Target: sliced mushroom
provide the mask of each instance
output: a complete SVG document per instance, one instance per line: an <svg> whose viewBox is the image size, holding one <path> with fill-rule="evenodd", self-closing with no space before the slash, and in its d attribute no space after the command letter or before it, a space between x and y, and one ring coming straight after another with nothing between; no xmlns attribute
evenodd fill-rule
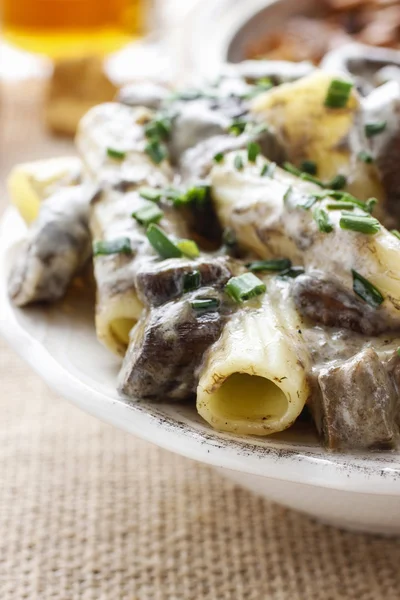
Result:
<svg viewBox="0 0 400 600"><path fill-rule="evenodd" d="M398 403L398 395L392 380L377 354L372 348L367 348L338 366L329 366L321 369L318 375L319 394L314 394L310 407L318 429L327 446L332 449L389 449L394 447L398 438L398 428L395 422Z"/></svg>
<svg viewBox="0 0 400 600"><path fill-rule="evenodd" d="M167 87L153 82L148 81L129 84L120 89L117 99L120 103L133 107L139 107L143 106L155 110L160 109L163 103L171 93Z"/></svg>

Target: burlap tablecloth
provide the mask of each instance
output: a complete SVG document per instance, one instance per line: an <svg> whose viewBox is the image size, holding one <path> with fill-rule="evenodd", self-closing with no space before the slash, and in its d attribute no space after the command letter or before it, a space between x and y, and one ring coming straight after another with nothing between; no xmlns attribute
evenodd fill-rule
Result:
<svg viewBox="0 0 400 600"><path fill-rule="evenodd" d="M207 467L168 453L87 416L52 393L4 343L0 340L0 600L266 600L398 600L400 596L400 549L398 540L342 532L258 498L226 481ZM10 164L18 160L63 153L69 143L51 140L43 133L36 113L40 98L34 85L17 90L3 86L1 104L1 183ZM4 192L0 204L5 205Z"/></svg>

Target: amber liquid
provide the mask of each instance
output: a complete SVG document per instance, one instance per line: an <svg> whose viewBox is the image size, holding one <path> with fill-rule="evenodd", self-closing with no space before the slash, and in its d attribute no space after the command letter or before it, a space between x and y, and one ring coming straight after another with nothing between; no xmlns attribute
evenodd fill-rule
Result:
<svg viewBox="0 0 400 600"><path fill-rule="evenodd" d="M136 37L142 36L145 32L149 0L0 0L2 12L3 38L13 44L27 51L41 53L56 58L95 53L106 54L119 48Z"/></svg>

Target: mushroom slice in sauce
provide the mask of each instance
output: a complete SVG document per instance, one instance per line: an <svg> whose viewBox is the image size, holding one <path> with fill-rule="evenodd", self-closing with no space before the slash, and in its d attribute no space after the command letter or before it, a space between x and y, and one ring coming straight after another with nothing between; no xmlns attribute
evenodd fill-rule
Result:
<svg viewBox="0 0 400 600"><path fill-rule="evenodd" d="M27 239L20 250L15 264L10 274L9 283L9 293L15 304L21 306L40 301L53 301L63 297L72 279L83 266L91 255L91 240L88 225L89 202L96 193L92 185L81 185L62 189L42 203L37 220L29 231Z"/></svg>
<svg viewBox="0 0 400 600"><path fill-rule="evenodd" d="M376 335L395 328L399 328L399 322L397 324L387 317L382 316L378 309L372 308L343 285L335 278L320 271L311 271L310 273L297 277L292 284L292 293L296 306L300 313L315 322L332 327L341 327L371 336Z"/></svg>
<svg viewBox="0 0 400 600"><path fill-rule="evenodd" d="M127 85L121 88L116 99L121 103L131 107L139 107L143 106L153 110L159 110L164 102L171 92L167 87L153 82L146 81L144 82L138 82Z"/></svg>
<svg viewBox="0 0 400 600"><path fill-rule="evenodd" d="M318 429L328 447L332 449L386 449L395 447L398 436L398 429L395 422L398 401L398 397L393 382L375 351L371 347L361 351L352 358L337 366L322 367L317 378L321 397L313 399L310 406Z"/></svg>
<svg viewBox="0 0 400 600"><path fill-rule="evenodd" d="M195 393L198 381L198 368L205 352L218 338L221 332L225 318L219 310L207 311L195 311L189 301L200 295L198 291L187 295L183 298L151 309L140 320L132 332L130 342L119 377L119 391L130 398L145 398L183 400ZM212 289L202 288L202 295L218 297L217 293Z"/></svg>

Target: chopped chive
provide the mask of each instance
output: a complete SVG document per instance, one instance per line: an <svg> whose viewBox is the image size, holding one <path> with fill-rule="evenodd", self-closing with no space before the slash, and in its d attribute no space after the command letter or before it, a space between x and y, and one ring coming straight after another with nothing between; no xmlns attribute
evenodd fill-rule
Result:
<svg viewBox="0 0 400 600"><path fill-rule="evenodd" d="M335 202L330 202L326 204L326 208L330 210L350 210L348 211L354 210L354 209L356 205L353 203L346 201L333 201Z"/></svg>
<svg viewBox="0 0 400 600"><path fill-rule="evenodd" d="M309 160L305 160L301 163L300 168L300 170L311 175L316 175L317 173L317 165L315 161Z"/></svg>
<svg viewBox="0 0 400 600"><path fill-rule="evenodd" d="M346 230L350 230L367 234L376 234L380 228L380 224L378 220L368 215L358 215L354 214L350 215L342 214L340 221L340 227Z"/></svg>
<svg viewBox="0 0 400 600"><path fill-rule="evenodd" d="M293 266L286 270L281 273L280 272L280 277L284 277L295 278L301 275L305 272L304 268L300 266Z"/></svg>
<svg viewBox="0 0 400 600"><path fill-rule="evenodd" d="M367 138L370 138L378 134L379 134L385 130L387 123L386 121L377 121L379 122L375 122L367 123L365 126L365 133Z"/></svg>
<svg viewBox="0 0 400 600"><path fill-rule="evenodd" d="M156 139L152 139L145 145L145 152L155 164L160 164L167 156L167 152L165 146Z"/></svg>
<svg viewBox="0 0 400 600"><path fill-rule="evenodd" d="M289 200L293 190L292 186L289 186L283 196L283 201L284 205L289 206Z"/></svg>
<svg viewBox="0 0 400 600"><path fill-rule="evenodd" d="M131 242L128 237L123 237L112 240L97 240L93 242L93 255L96 256L102 255L121 254L132 254Z"/></svg>
<svg viewBox="0 0 400 600"><path fill-rule="evenodd" d="M114 148L108 147L107 148L107 155L111 158L115 160L122 160L125 158L126 154L126 152Z"/></svg>
<svg viewBox="0 0 400 600"><path fill-rule="evenodd" d="M260 260L249 263L245 266L252 272L265 271L275 271L273 272L288 270L291 266L291 260L284 258L282 259Z"/></svg>
<svg viewBox="0 0 400 600"><path fill-rule="evenodd" d="M256 81L254 85L251 87L250 91L245 94L244 97L245 99L249 99L253 98L259 94L263 92L267 91L275 86L272 81L269 77L265 77Z"/></svg>
<svg viewBox="0 0 400 600"><path fill-rule="evenodd" d="M177 240L176 245L181 252L186 256L190 258L196 258L200 255L199 249L197 245L193 240L186 239L182 239L178 241Z"/></svg>
<svg viewBox="0 0 400 600"><path fill-rule="evenodd" d="M161 257L165 259L172 258L177 258L182 256L182 252L171 240L168 236L161 228L156 225L152 223L149 226L147 230L146 235L149 241L152 246L158 253Z"/></svg>
<svg viewBox="0 0 400 600"><path fill-rule="evenodd" d="M163 117L158 117L154 119L147 123L144 129L146 137L150 139L157 140L168 140L171 130L171 120L167 117Z"/></svg>
<svg viewBox="0 0 400 600"><path fill-rule="evenodd" d="M313 217L316 222L318 226L319 231L326 233L329 233L333 231L333 226L329 219L328 213L322 208L318 207L313 211Z"/></svg>
<svg viewBox="0 0 400 600"><path fill-rule="evenodd" d="M328 182L327 181L326 187L331 189L334 190L340 190L344 188L347 182L347 180L345 176L340 174L337 174L333 179Z"/></svg>
<svg viewBox="0 0 400 600"><path fill-rule="evenodd" d="M333 79L329 87L324 103L325 106L331 108L342 108L346 107L348 101L353 87L353 84L349 82L336 79Z"/></svg>
<svg viewBox="0 0 400 600"><path fill-rule="evenodd" d="M303 209L308 210L316 203L317 199L314 195L310 195L310 196L303 197L297 202L297 206L303 208Z"/></svg>
<svg viewBox="0 0 400 600"><path fill-rule="evenodd" d="M209 199L209 195L211 191L211 187L207 185L199 185L191 187L187 190L185 195L187 202L199 205L203 204Z"/></svg>
<svg viewBox="0 0 400 600"><path fill-rule="evenodd" d="M156 202L160 201L163 195L163 194L162 190L161 190L154 188L144 186L140 188L139 189L139 195L143 198L150 201L155 202Z"/></svg>
<svg viewBox="0 0 400 600"><path fill-rule="evenodd" d="M190 303L192 308L197 311L210 310L216 310L219 308L220 302L217 298L198 297Z"/></svg>
<svg viewBox="0 0 400 600"><path fill-rule="evenodd" d="M372 213L375 206L378 202L378 200L377 199L372 197L367 200L365 204L365 210L370 213Z"/></svg>
<svg viewBox="0 0 400 600"><path fill-rule="evenodd" d="M312 175L303 172L303 173L300 174L300 178L303 180L311 182L319 186L320 187L326 187L324 183L319 179Z"/></svg>
<svg viewBox="0 0 400 600"><path fill-rule="evenodd" d="M367 164L369 164L373 163L374 160L372 155L368 152L364 150L363 150L358 153L358 159Z"/></svg>
<svg viewBox="0 0 400 600"><path fill-rule="evenodd" d="M242 170L244 166L243 163L242 157L240 155L236 155L234 159L234 165L237 170Z"/></svg>
<svg viewBox="0 0 400 600"><path fill-rule="evenodd" d="M242 134L245 130L247 125L248 125L248 121L247 121L239 119L233 121L228 130L228 132L236 136L238 136Z"/></svg>
<svg viewBox="0 0 400 600"><path fill-rule="evenodd" d="M259 144L255 142L250 142L247 147L247 151L248 161L251 162L255 162L257 157L260 153L261 149Z"/></svg>
<svg viewBox="0 0 400 600"><path fill-rule="evenodd" d="M264 164L260 172L260 176L266 176L270 178L273 178L277 165L273 162L268 163L270 164Z"/></svg>
<svg viewBox="0 0 400 600"><path fill-rule="evenodd" d="M368 304L372 307L376 308L380 306L384 300L384 298L378 289L370 282L362 276L359 273L352 269L353 283L353 292L360 297Z"/></svg>
<svg viewBox="0 0 400 600"><path fill-rule="evenodd" d="M261 280L252 273L248 272L236 277L232 277L225 286L226 293L236 302L243 302L266 292L266 286Z"/></svg>
<svg viewBox="0 0 400 600"><path fill-rule="evenodd" d="M224 158L224 154L220 152L216 154L215 154L213 158L216 163L220 163L222 162Z"/></svg>
<svg viewBox="0 0 400 600"><path fill-rule="evenodd" d="M183 278L183 291L186 293L195 290L199 288L201 284L201 275L199 271L195 270L193 271L185 274Z"/></svg>
<svg viewBox="0 0 400 600"><path fill-rule="evenodd" d="M283 166L283 169L290 173L299 177L301 176L301 171L291 163L289 162L284 162L282 166Z"/></svg>
<svg viewBox="0 0 400 600"><path fill-rule="evenodd" d="M146 226L152 223L158 223L163 216L163 212L156 204L152 203L142 207L135 211L132 215L139 223Z"/></svg>
<svg viewBox="0 0 400 600"><path fill-rule="evenodd" d="M392 229L391 231L390 229L390 233L392 233L396 238L400 239L400 232L397 230L396 229Z"/></svg>

